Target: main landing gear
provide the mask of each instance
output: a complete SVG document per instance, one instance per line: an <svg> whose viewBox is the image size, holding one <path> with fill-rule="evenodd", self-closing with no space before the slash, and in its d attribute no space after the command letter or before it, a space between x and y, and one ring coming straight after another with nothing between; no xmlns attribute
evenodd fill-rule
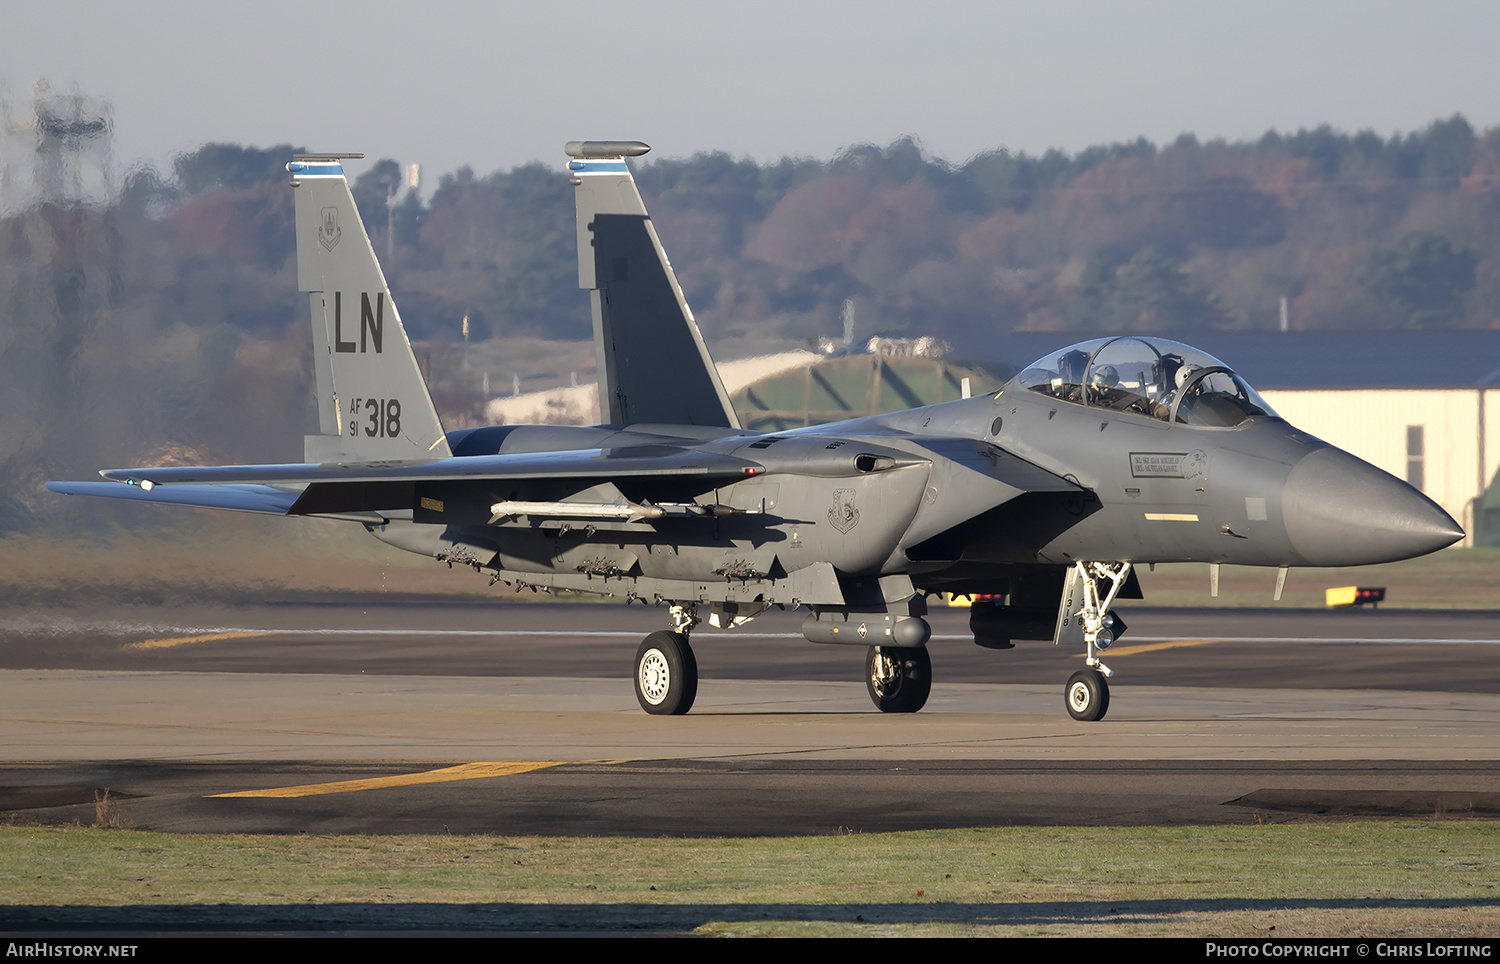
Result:
<svg viewBox="0 0 1500 964"><path fill-rule="evenodd" d="M682 715L688 713L695 700L698 684L698 670L689 639L690 632L699 622L698 603L671 605L672 630L654 632L644 639L637 650L634 676L636 695L643 710L652 715ZM922 709L930 695L932 676L931 661L926 646L868 646L865 664L865 680L871 700L880 711L890 713L914 713ZM925 641L931 630L919 619L907 619L903 636L897 637L905 642ZM918 628L920 639L909 638ZM861 623L859 635L865 636L865 627Z"/></svg>
<svg viewBox="0 0 1500 964"><path fill-rule="evenodd" d="M1099 658L1099 653L1108 648L1117 636L1124 631L1124 624L1109 609L1128 577L1131 567L1129 562L1080 562L1075 563L1068 583L1081 589L1082 605L1076 614L1086 648L1086 668L1074 673L1065 686L1065 704L1071 717L1080 721L1098 721L1104 717L1109 705L1108 679L1113 673ZM1098 589L1102 580L1109 580L1109 588L1102 598ZM1073 604L1065 590L1064 606L1070 609Z"/></svg>
<svg viewBox="0 0 1500 964"><path fill-rule="evenodd" d="M925 647L908 648L873 646L868 649L865 664L865 675L868 692L875 706L885 713L914 713L922 709L930 693L932 677L930 655Z"/></svg>
<svg viewBox="0 0 1500 964"><path fill-rule="evenodd" d="M684 715L691 709L697 693L698 672L695 658L689 642L689 632L699 622L696 603L684 605L673 604L671 608L673 631L661 631L650 634L642 642L636 654L635 685L638 702L649 715Z"/></svg>

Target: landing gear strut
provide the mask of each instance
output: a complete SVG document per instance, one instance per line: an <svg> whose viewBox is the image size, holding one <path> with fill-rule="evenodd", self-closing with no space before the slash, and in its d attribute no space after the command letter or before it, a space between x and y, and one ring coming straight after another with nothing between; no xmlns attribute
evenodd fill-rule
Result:
<svg viewBox="0 0 1500 964"><path fill-rule="evenodd" d="M691 709L697 693L698 675L696 660L689 642L689 632L699 621L696 603L673 604L670 611L673 631L661 631L649 634L637 650L634 679L638 702L649 715L684 715Z"/></svg>
<svg viewBox="0 0 1500 964"><path fill-rule="evenodd" d="M1108 679L1113 673L1099 658L1099 653L1108 648L1125 627L1109 609L1130 573L1131 562L1083 562L1074 563L1074 576L1082 592L1082 606L1078 613L1082 626L1086 649L1085 660L1087 668L1072 674L1065 688L1065 703L1072 719L1083 721L1097 721L1103 718L1109 706ZM1102 580L1109 580L1109 588L1101 599L1099 585Z"/></svg>
<svg viewBox="0 0 1500 964"><path fill-rule="evenodd" d="M915 713L924 706L930 693L932 675L930 657L925 647L906 648L873 646L868 649L865 664L867 689L874 705L884 713Z"/></svg>

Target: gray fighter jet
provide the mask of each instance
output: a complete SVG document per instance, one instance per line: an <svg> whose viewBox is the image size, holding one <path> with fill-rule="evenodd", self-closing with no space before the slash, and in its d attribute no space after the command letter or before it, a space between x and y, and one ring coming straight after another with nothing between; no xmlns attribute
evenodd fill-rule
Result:
<svg viewBox="0 0 1500 964"><path fill-rule="evenodd" d="M771 607L807 607L802 629L809 641L867 646L866 683L874 705L885 712L916 712L932 685L924 600L934 593L987 594L969 617L976 644L1002 650L1025 638L1083 648L1087 664L1065 684L1065 706L1076 720L1102 719L1110 699L1102 653L1125 630L1114 600L1141 597L1133 567L1160 561L1276 567L1278 595L1288 567L1366 565L1422 555L1455 542L1463 531L1443 510L1408 484L1285 423L1230 367L1185 345L1154 337L1101 338L1058 350L989 395L771 435L742 430L626 164L650 148L638 142L572 142L565 147L576 195L580 287L591 292L603 426L500 426L443 432L344 176L340 155L299 155L288 166L295 191L299 289L310 294L320 434L306 437L304 464L104 470L105 482L48 483L56 492L347 520L396 547L481 571L518 588L597 593L669 606L670 629L647 635L636 656L635 686L648 714L686 714L697 692L697 668L688 637L704 617L717 626L739 626Z"/></svg>

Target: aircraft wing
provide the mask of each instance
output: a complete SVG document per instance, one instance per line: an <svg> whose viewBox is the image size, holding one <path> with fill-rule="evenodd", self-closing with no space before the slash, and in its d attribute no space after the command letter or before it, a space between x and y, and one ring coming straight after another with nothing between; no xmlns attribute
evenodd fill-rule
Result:
<svg viewBox="0 0 1500 964"><path fill-rule="evenodd" d="M263 485L236 484L214 485L185 485L148 491L136 485L123 485L116 482L47 482L46 489L63 494L102 497L163 504L173 504L284 515L295 503L300 493Z"/></svg>
<svg viewBox="0 0 1500 964"><path fill-rule="evenodd" d="M427 461L170 467L103 470L100 474L106 479L138 485L149 482L149 488L186 484L295 485L310 483L357 483L497 479L598 478L602 480L630 476L744 477L764 470L756 463L735 457L667 446L636 446L616 450L594 449L456 457Z"/></svg>
<svg viewBox="0 0 1500 964"><path fill-rule="evenodd" d="M349 463L245 465L117 469L100 472L107 482L49 482L46 487L55 492L148 502L282 514L310 514L373 521L372 510L409 507L415 482L530 480L612 480L630 477L741 479L764 471L760 464L736 457L666 446L635 446L618 449L593 449L455 457L434 460Z"/></svg>

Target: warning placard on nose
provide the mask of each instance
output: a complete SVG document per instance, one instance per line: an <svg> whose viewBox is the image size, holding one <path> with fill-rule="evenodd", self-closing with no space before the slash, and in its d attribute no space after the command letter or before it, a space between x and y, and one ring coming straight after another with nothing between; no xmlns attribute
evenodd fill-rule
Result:
<svg viewBox="0 0 1500 964"><path fill-rule="evenodd" d="M1188 453L1130 453L1131 475L1137 478L1192 478L1202 474L1207 459L1201 450Z"/></svg>

